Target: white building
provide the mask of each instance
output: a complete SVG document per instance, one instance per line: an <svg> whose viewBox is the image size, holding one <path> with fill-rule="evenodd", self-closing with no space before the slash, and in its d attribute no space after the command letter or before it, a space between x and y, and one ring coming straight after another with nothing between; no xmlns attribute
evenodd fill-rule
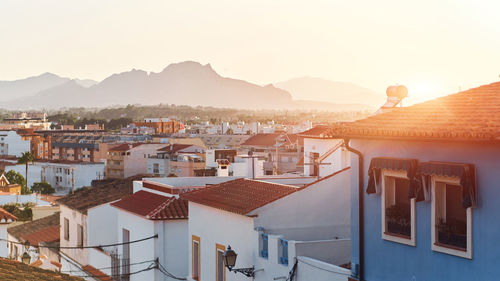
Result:
<svg viewBox="0 0 500 281"><path fill-rule="evenodd" d="M56 194L64 195L69 193L72 189L76 190L82 187L90 186L93 179L94 180L103 179L104 177L105 164L101 162L68 161L66 160L55 160L49 161L45 160L28 164L28 175L27 179L28 187L30 187L36 182L46 182L56 189ZM25 164L19 164L17 165L7 166L5 171L13 170L21 174L26 178L26 168Z"/></svg>
<svg viewBox="0 0 500 281"><path fill-rule="evenodd" d="M21 136L17 134L17 132L13 130L8 131L0 131L0 155L11 155L19 157L25 152L30 152L30 140L23 140Z"/></svg>
<svg viewBox="0 0 500 281"><path fill-rule="evenodd" d="M119 243L133 241L157 235L157 239L151 239L141 243L127 244L117 248L122 261L126 262L129 266L121 267L122 273L140 272L136 274L130 275L130 280L149 280L153 281L166 280L176 280L168 276L168 272L176 277L182 278L186 276L188 268L187 262L188 254L187 250L188 236L188 205L186 201L171 194L160 192L150 192L142 190L111 204L117 211L117 221L118 239ZM152 270L141 272L148 265L146 261L156 261L159 267Z"/></svg>
<svg viewBox="0 0 500 281"><path fill-rule="evenodd" d="M222 253L230 246L238 255L235 268L255 268L255 280L286 280L293 269L296 260L300 261L296 265L310 272L308 276L293 280L346 280L350 271L338 265L350 263L350 193L349 189L350 175L348 168L300 188L293 186L246 179L238 179L182 195L182 198L189 200L189 258L190 266L188 280L248 280L245 275L229 273L222 263ZM326 274L322 270L309 266L311 264L331 270Z"/></svg>
<svg viewBox="0 0 500 281"><path fill-rule="evenodd" d="M304 176L316 176L320 178L331 174L335 172L350 166L350 153L342 146L343 140L339 139L335 139L327 136L328 126L317 126L300 134L304 139L304 153L302 161L299 161L301 165L304 165Z"/></svg>

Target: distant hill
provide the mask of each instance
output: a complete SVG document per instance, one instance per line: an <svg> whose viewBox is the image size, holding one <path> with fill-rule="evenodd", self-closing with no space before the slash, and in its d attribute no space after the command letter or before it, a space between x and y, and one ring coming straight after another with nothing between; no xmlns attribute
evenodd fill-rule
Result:
<svg viewBox="0 0 500 281"><path fill-rule="evenodd" d="M45 73L41 75L18 80L10 81L0 81L0 101L4 101L23 97L32 96L43 90L65 83L71 80L67 78L63 78L51 73Z"/></svg>
<svg viewBox="0 0 500 281"><path fill-rule="evenodd" d="M10 95L11 99L2 103L2 107L13 109L54 109L64 107L103 107L132 104L152 105L161 104L170 104L196 106L206 106L247 109L314 109L335 111L363 110L371 107L364 105L367 99L340 99L332 100L328 103L315 101L313 96L297 100L286 90L270 85L263 86L254 84L241 80L223 77L216 73L209 64L205 65L195 62L188 61L169 65L162 71L157 73L134 69L130 71L114 74L98 83L94 81L62 78L53 74L43 74L59 79L51 85L47 83L37 91L32 87L22 95Z"/></svg>
<svg viewBox="0 0 500 281"><path fill-rule="evenodd" d="M343 82L336 82L321 78L307 77L301 77L282 82L275 83L276 87L286 90L292 95L294 99L301 100L310 100L327 102L337 104L341 104L364 105L373 108L378 108L385 100L385 95L377 93L373 91L351 83Z"/></svg>

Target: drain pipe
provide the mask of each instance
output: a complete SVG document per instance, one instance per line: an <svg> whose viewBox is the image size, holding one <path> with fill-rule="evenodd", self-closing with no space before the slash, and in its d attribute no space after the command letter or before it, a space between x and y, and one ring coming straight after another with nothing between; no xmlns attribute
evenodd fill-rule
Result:
<svg viewBox="0 0 500 281"><path fill-rule="evenodd" d="M359 260L359 269L357 275L360 281L364 281L364 195L363 191L364 187L364 173L363 156L361 152L349 146L349 139L344 139L344 147L349 151L357 155L358 157L358 185L359 183L358 192L358 222Z"/></svg>

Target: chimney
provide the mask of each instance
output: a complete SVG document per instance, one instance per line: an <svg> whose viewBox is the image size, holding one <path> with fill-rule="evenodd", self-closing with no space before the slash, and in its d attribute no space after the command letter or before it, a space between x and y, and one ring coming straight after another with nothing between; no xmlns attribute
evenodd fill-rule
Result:
<svg viewBox="0 0 500 281"><path fill-rule="evenodd" d="M375 115L386 112L391 110L399 105L402 107L402 100L406 97L408 96L408 89L403 85L396 85L392 86L389 86L386 91L387 99L385 104L380 108L379 109L375 114Z"/></svg>

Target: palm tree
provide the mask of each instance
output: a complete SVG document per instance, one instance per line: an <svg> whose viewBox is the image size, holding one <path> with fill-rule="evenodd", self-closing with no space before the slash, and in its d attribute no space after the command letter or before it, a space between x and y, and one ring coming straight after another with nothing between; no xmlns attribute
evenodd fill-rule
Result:
<svg viewBox="0 0 500 281"><path fill-rule="evenodd" d="M28 151L27 152L23 152L21 156L18 160L18 163L27 165L26 166L26 175L25 173L26 180L24 193L23 191L22 194L24 194L28 193L28 189L29 191L27 184L28 186L28 166L29 162L34 162L34 158L32 154Z"/></svg>

